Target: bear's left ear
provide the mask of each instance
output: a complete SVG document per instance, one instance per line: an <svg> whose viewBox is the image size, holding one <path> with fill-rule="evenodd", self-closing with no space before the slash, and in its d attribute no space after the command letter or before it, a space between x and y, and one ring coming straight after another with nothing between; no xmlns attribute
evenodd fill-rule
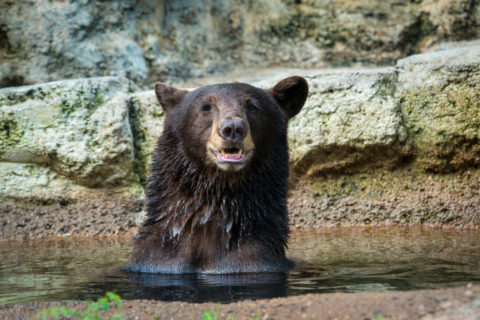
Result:
<svg viewBox="0 0 480 320"><path fill-rule="evenodd" d="M165 112L169 112L175 108L183 99L188 92L189 91L177 89L162 83L155 83L154 89L157 99L161 105Z"/></svg>
<svg viewBox="0 0 480 320"><path fill-rule="evenodd" d="M302 77L298 76L293 76L284 79L278 82L274 87L267 90L273 97L279 105L286 116L288 120L293 117L300 112L306 100L308 93L308 84L306 80Z"/></svg>

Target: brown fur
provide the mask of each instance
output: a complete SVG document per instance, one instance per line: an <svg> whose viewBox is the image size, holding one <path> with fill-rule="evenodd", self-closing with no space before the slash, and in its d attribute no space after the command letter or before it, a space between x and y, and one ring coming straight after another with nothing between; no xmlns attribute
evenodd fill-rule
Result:
<svg viewBox="0 0 480 320"><path fill-rule="evenodd" d="M177 89L161 84L155 85L155 92L166 113L165 130L159 141L152 161L147 192L147 203L148 215L136 238L132 255L125 269L138 272L183 273L195 272L226 273L278 271L290 268L294 265L284 256L289 232L286 201L288 170L287 121L299 112L305 101L308 90L307 82L301 77L292 77L282 80L269 91L239 83L215 85L200 88L192 92ZM221 124L227 119L238 119L244 122L246 131L239 141L230 141L219 133ZM244 155L244 160L237 163L219 162L220 150L240 150Z"/></svg>

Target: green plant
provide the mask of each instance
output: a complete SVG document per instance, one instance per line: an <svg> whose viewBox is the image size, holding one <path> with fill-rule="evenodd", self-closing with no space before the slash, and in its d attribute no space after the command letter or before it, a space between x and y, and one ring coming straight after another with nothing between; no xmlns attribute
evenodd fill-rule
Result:
<svg viewBox="0 0 480 320"><path fill-rule="evenodd" d="M215 309L215 313L208 311L203 314L203 319L206 320L217 320L218 318L218 313L220 309L221 304L219 303L218 303Z"/></svg>
<svg viewBox="0 0 480 320"><path fill-rule="evenodd" d="M221 305L219 302L216 306L215 311L215 312L208 311L203 314L203 320L219 320L218 315ZM235 320L235 318L228 316L226 320Z"/></svg>
<svg viewBox="0 0 480 320"><path fill-rule="evenodd" d="M121 308L121 299L119 295L107 291L105 297L102 297L95 301L88 300L84 310L75 310L65 306L57 306L41 310L35 317L37 319L47 320L52 318L56 320L60 318L60 316L69 317L70 319L93 320L116 319L126 319L122 312L118 312L112 315L111 318L103 318L101 313L107 311L111 308Z"/></svg>
<svg viewBox="0 0 480 320"><path fill-rule="evenodd" d="M216 306L215 311L216 312L208 311L203 314L203 320L219 320L218 315L221 305L219 302ZM253 320L258 320L260 316L261 315L257 312L254 317ZM237 320L233 317L229 316L225 319L228 320Z"/></svg>
<svg viewBox="0 0 480 320"><path fill-rule="evenodd" d="M376 320L386 320L386 318L384 318L381 314L376 311L373 311L372 313Z"/></svg>

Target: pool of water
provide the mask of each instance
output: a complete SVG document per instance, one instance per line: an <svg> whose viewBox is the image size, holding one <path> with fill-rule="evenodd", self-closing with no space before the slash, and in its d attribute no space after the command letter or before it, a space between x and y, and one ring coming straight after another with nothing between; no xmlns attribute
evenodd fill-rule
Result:
<svg viewBox="0 0 480 320"><path fill-rule="evenodd" d="M122 272L121 267L127 262L131 249L131 241L119 238L99 240L71 239L0 242L0 305L34 301L95 299L104 295L106 291L114 291L124 299L156 299L170 301L204 302L209 301L225 303L245 299L271 298L309 293L402 290L448 287L469 283L480 283L480 231L438 230L418 227L412 228L337 228L312 231L297 231L292 234L289 247L288 256L297 262L297 268L285 273L221 276L207 275L132 275Z"/></svg>

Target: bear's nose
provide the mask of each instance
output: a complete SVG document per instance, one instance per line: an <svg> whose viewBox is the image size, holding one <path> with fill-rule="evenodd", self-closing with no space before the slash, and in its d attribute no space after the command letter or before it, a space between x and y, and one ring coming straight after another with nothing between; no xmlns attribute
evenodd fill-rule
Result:
<svg viewBox="0 0 480 320"><path fill-rule="evenodd" d="M247 131L245 121L241 119L237 118L229 118L223 120L220 126L219 131L220 135L226 140L234 143L243 139L246 135Z"/></svg>

